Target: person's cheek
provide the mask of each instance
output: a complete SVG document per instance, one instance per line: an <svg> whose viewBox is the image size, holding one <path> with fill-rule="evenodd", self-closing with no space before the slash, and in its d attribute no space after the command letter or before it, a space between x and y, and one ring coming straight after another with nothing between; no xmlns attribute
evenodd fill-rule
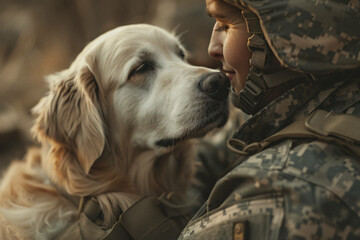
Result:
<svg viewBox="0 0 360 240"><path fill-rule="evenodd" d="M249 66L250 53L247 46L248 36L247 38L248 34L247 32L238 32L238 33L233 39L232 43L232 47L233 51L231 60L235 68L239 71L244 72L247 76L247 73Z"/></svg>
<svg viewBox="0 0 360 240"><path fill-rule="evenodd" d="M225 60L234 70L238 70L241 64L240 59L241 61L241 53L239 47L240 43L236 43L232 38L228 38L224 45L224 56Z"/></svg>

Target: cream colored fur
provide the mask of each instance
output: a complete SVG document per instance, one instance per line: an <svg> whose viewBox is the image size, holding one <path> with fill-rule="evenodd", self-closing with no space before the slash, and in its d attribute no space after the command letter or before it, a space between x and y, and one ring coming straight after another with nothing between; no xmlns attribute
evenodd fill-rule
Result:
<svg viewBox="0 0 360 240"><path fill-rule="evenodd" d="M51 239L75 221L77 206L68 199L86 196L95 196L99 202L104 214L103 228L110 228L115 221L120 210L124 211L142 196L158 196L164 192L174 192L183 194L190 182L193 172L191 144L187 138L174 146L166 147L157 146L157 142L162 139L182 138L188 134L199 137L220 124L217 120L201 129L196 128L203 116L207 101L197 92L198 79L214 70L189 65L182 57L183 47L175 36L157 27L141 24L120 27L106 33L97 38L84 49L68 69L48 77L49 91L34 108L35 122L32 130L42 147L30 149L24 161L13 162L4 174L0 187L0 239Z"/></svg>

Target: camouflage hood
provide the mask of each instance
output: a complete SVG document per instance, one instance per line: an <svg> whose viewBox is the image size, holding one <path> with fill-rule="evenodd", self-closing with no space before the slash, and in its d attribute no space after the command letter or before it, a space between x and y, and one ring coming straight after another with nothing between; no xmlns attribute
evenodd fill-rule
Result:
<svg viewBox="0 0 360 240"><path fill-rule="evenodd" d="M259 17L263 33L270 47L282 65L298 70L310 73L316 73L329 72L338 70L360 68L360 2L356 0L275 0L222 0L228 3L242 9L246 8L251 10Z"/></svg>

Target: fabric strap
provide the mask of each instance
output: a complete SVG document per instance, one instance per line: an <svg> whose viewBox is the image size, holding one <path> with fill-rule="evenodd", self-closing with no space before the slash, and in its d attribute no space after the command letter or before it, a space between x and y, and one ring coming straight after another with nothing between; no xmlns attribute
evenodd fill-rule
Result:
<svg viewBox="0 0 360 240"><path fill-rule="evenodd" d="M186 205L177 205L170 202L162 195L159 199L148 197L144 197L134 204L121 215L119 220L113 227L107 236L105 236L104 240L119 240L117 239L125 240L138 239L147 240L170 239L177 239L188 220L185 216L190 206Z"/></svg>
<svg viewBox="0 0 360 240"><path fill-rule="evenodd" d="M235 138L230 139L227 143L227 145L231 151L243 156L256 153L267 147L269 145L283 139L312 139L336 144L342 147L349 152L359 158L360 158L360 118L349 114L338 114L329 112L322 110L316 110L314 113L307 117L294 122L280 131L260 142L256 142L247 144L242 141Z"/></svg>

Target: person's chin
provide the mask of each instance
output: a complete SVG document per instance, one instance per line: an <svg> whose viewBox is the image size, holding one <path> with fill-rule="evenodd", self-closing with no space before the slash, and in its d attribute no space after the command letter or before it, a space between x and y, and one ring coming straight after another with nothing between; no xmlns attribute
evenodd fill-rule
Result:
<svg viewBox="0 0 360 240"><path fill-rule="evenodd" d="M226 73L226 76L229 78L231 86L235 89L238 89L238 85L236 73L234 72L230 72Z"/></svg>
<svg viewBox="0 0 360 240"><path fill-rule="evenodd" d="M237 76L236 75L235 73L232 77L232 79L230 81L232 87L236 94L240 94L238 93L243 89L242 85L239 81Z"/></svg>

